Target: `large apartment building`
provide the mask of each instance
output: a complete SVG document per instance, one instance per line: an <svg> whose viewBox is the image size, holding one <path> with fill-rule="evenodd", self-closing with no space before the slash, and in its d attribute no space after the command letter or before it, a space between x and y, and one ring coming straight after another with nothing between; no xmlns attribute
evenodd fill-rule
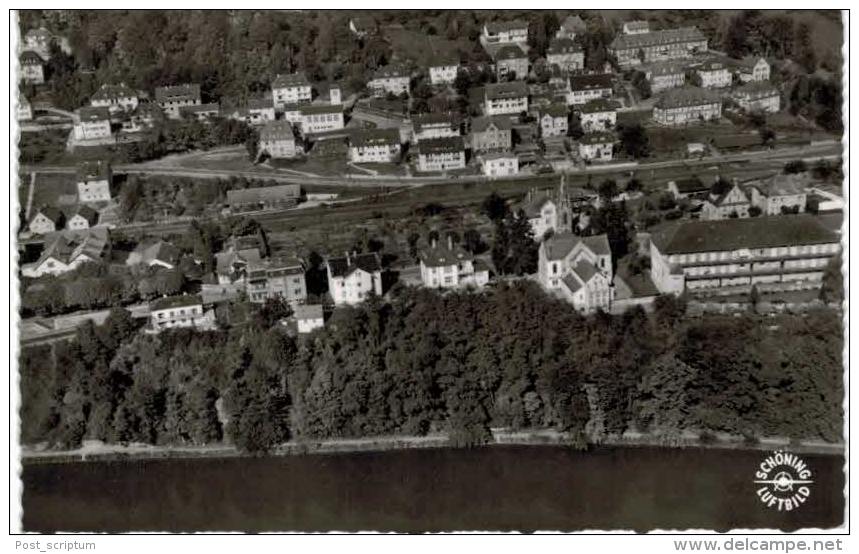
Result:
<svg viewBox="0 0 859 554"><path fill-rule="evenodd" d="M681 294L685 290L692 292L749 292L753 284L764 290L793 290L819 287L827 264L840 250L840 240L837 234L826 228L813 216L800 215L788 217L761 217L712 221L678 221L664 225L652 234L650 242L651 277L658 290L663 293Z"/></svg>
<svg viewBox="0 0 859 554"><path fill-rule="evenodd" d="M464 142L461 136L430 139L421 141L418 146L418 162L417 169L422 172L456 170L466 168L466 156Z"/></svg>
<svg viewBox="0 0 859 554"><path fill-rule="evenodd" d="M696 53L707 51L708 45L707 38L695 27L683 27L685 28L669 29L633 34L623 34L616 37L608 47L609 54L615 57L619 65L627 67L650 62L686 58Z"/></svg>
<svg viewBox="0 0 859 554"><path fill-rule="evenodd" d="M492 84L486 84L484 91L484 113L489 116L506 114L517 115L528 110L528 86L522 81L509 82Z"/></svg>
<svg viewBox="0 0 859 554"><path fill-rule="evenodd" d="M277 75L272 83L272 92L273 102L276 107L281 109L290 104L309 103L312 99L312 88L311 84L304 73L300 72L298 73Z"/></svg>
<svg viewBox="0 0 859 554"><path fill-rule="evenodd" d="M155 90L155 95L156 101L161 107L165 114L170 118L177 119L181 117L182 108L197 106L201 105L201 90L199 84L183 84L181 85L158 87Z"/></svg>
<svg viewBox="0 0 859 554"><path fill-rule="evenodd" d="M666 91L657 101L653 110L653 121L663 125L674 126L721 118L721 97L714 92L696 87L683 87Z"/></svg>
<svg viewBox="0 0 859 554"><path fill-rule="evenodd" d="M399 161L401 153L400 135L398 129L372 129L356 131L350 138L349 153L350 161L354 163L394 163Z"/></svg>

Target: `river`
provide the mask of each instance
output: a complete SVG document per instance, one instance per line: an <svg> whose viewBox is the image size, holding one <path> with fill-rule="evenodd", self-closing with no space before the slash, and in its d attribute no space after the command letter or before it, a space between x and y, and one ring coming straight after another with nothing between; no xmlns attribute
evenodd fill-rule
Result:
<svg viewBox="0 0 859 554"><path fill-rule="evenodd" d="M754 472L766 454L761 451L635 447L612 447L580 452L558 446L493 446L476 449L434 449L254 458L212 458L29 464L23 470L23 528L28 531L283 531L370 530L411 532L455 530L553 530L574 531L590 529L688 529L775 528L788 530L811 527L829 528L842 524L844 511L844 456L802 455L814 474L809 500L793 512L781 512L765 507L755 495Z"/></svg>

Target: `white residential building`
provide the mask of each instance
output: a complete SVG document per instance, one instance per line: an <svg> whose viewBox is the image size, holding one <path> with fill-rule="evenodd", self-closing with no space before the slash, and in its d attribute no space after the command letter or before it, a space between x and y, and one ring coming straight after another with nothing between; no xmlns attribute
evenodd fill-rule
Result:
<svg viewBox="0 0 859 554"><path fill-rule="evenodd" d="M112 136L110 114L107 108L84 107L77 110L73 130L74 136L76 140L101 140L108 139Z"/></svg>
<svg viewBox="0 0 859 554"><path fill-rule="evenodd" d="M345 127L343 107L339 105L321 105L302 105L299 110L301 115L301 130L303 135L339 130Z"/></svg>
<svg viewBox="0 0 859 554"><path fill-rule="evenodd" d="M122 111L133 111L139 106L138 93L123 83L118 85L104 84L90 97L90 105L94 107L104 107L113 112Z"/></svg>
<svg viewBox="0 0 859 554"><path fill-rule="evenodd" d="M807 202L807 191L811 186L811 179L805 174L788 175L779 173L768 178L755 180L744 183L750 194L751 204L760 209L763 215L780 215L785 212L794 213L805 213Z"/></svg>
<svg viewBox="0 0 859 554"><path fill-rule="evenodd" d="M737 62L737 73L740 81L744 83L753 82L763 82L770 80L771 68L769 63L765 58L761 57L748 56Z"/></svg>
<svg viewBox="0 0 859 554"><path fill-rule="evenodd" d="M685 67L679 63L671 62L659 62L652 65L646 69L645 74L650 84L651 93L656 93L673 88L682 87L685 83Z"/></svg>
<svg viewBox="0 0 859 554"><path fill-rule="evenodd" d="M541 136L544 138L566 136L569 127L567 106L562 104L552 104L541 110L540 123Z"/></svg>
<svg viewBox="0 0 859 554"><path fill-rule="evenodd" d="M443 85L452 84L455 80L458 74L459 68L459 61L452 58L439 58L430 63L428 70L430 81L432 85Z"/></svg>
<svg viewBox="0 0 859 554"><path fill-rule="evenodd" d="M344 257L338 258L329 258L327 262L327 273L330 293L335 305L356 304L365 300L372 292L380 297L383 293L382 284L382 269L380 257L377 253L369 253L365 254L348 254Z"/></svg>
<svg viewBox="0 0 859 554"><path fill-rule="evenodd" d="M283 158L293 158L301 154L301 150L297 146L295 135L292 125L287 121L273 121L264 125L260 131L258 151L264 153L271 157L276 159Z"/></svg>
<svg viewBox="0 0 859 554"><path fill-rule="evenodd" d="M734 90L731 94L732 99L743 109L749 112L758 111L769 113L777 113L781 107L781 96L779 90L775 87L767 82L759 82L755 81L742 86Z"/></svg>
<svg viewBox="0 0 859 554"><path fill-rule="evenodd" d="M499 81L506 80L510 78L517 79L523 79L527 78L529 69L529 61L525 52L516 44L508 44L498 49L495 55L496 76Z"/></svg>
<svg viewBox="0 0 859 554"><path fill-rule="evenodd" d="M586 313L591 313L597 310L609 311L613 298L613 273L610 247L606 235L582 237L567 233L560 233L552 236L541 243L539 250L539 262L538 277L541 284L547 290L557 292L564 298L571 302L576 310Z"/></svg>
<svg viewBox="0 0 859 554"><path fill-rule="evenodd" d="M586 133L599 132L613 129L616 125L617 121L617 106L612 102L602 99L593 100L581 106L580 111L580 120L582 129Z"/></svg>
<svg viewBox="0 0 859 554"><path fill-rule="evenodd" d="M708 44L707 38L695 27L660 30L636 34L619 34L608 47L609 54L613 56L621 67L627 67L644 63L692 57L695 53L707 52Z"/></svg>
<svg viewBox="0 0 859 554"><path fill-rule="evenodd" d="M417 169L422 172L443 171L462 169L466 168L466 156L464 143L462 137L449 137L429 139L420 142L418 146L418 164Z"/></svg>
<svg viewBox="0 0 859 554"><path fill-rule="evenodd" d="M376 97L384 97L390 94L398 96L404 93L408 95L410 88L410 73L404 67L397 65L391 65L377 69L368 83L367 86Z"/></svg>
<svg viewBox="0 0 859 554"><path fill-rule="evenodd" d="M524 82L520 81L492 84L486 84L484 92L484 111L485 115L519 114L528 110L528 87Z"/></svg>
<svg viewBox="0 0 859 554"><path fill-rule="evenodd" d="M511 43L526 44L528 37L528 23L520 20L513 20L511 21L502 21L485 23L481 34L480 41L484 46L496 44L504 44Z"/></svg>
<svg viewBox="0 0 859 554"><path fill-rule="evenodd" d="M150 330L156 332L167 329L185 328L210 329L214 327L213 318L205 313L200 295L182 295L178 296L160 298L150 302Z"/></svg>
<svg viewBox="0 0 859 554"><path fill-rule="evenodd" d="M725 88L730 86L732 82L732 75L728 68L724 63L717 61L708 61L694 69L701 80L700 86L704 88Z"/></svg>
<svg viewBox="0 0 859 554"><path fill-rule="evenodd" d="M664 125L673 126L699 122L705 120L712 120L721 118L721 99L718 94L708 90L695 87L683 87L666 91L654 106L653 115L654 122Z"/></svg>
<svg viewBox="0 0 859 554"><path fill-rule="evenodd" d="M612 97L613 91L612 74L591 74L589 75L576 75L570 78L570 88L567 94L567 105L580 105L596 99L607 99Z"/></svg>
<svg viewBox="0 0 859 554"><path fill-rule="evenodd" d="M422 281L425 286L431 288L454 288L471 286L479 288L485 286L489 279L488 267L462 248L454 244L449 236L446 245L434 240L432 245L420 252L420 268Z"/></svg>
<svg viewBox="0 0 859 554"><path fill-rule="evenodd" d="M108 162L99 160L95 162L84 162L78 165L77 170L77 190L79 202L108 202L112 199L111 189L112 173L111 168Z"/></svg>
<svg viewBox="0 0 859 554"><path fill-rule="evenodd" d="M200 85L196 84L184 84L172 86L158 87L155 90L155 98L157 102L168 117L175 119L181 118L181 109L188 107L198 106L202 103Z"/></svg>
<svg viewBox="0 0 859 554"><path fill-rule="evenodd" d="M814 216L798 215L789 217L761 217L712 221L676 221L663 225L652 234L650 241L651 275L653 282L661 293L681 294L685 290L695 293L730 292L749 292L753 284L761 290L794 290L819 288L826 268L830 261L840 250L840 240L837 234L826 228Z"/></svg>
<svg viewBox="0 0 859 554"><path fill-rule="evenodd" d="M301 305L295 306L293 316L297 325L297 332L300 334L306 334L320 328L324 328L324 314L322 305L317 304L313 305Z"/></svg>
<svg viewBox="0 0 859 554"><path fill-rule="evenodd" d="M587 161L611 161L613 157L613 150L615 139L613 134L606 132L596 132L583 135L579 140L579 145L578 152L581 159Z"/></svg>
<svg viewBox="0 0 859 554"><path fill-rule="evenodd" d="M500 152L496 153L489 153L480 155L481 168L484 175L488 177L498 177L514 175L518 174L519 168L518 158L513 152Z"/></svg>
<svg viewBox="0 0 859 554"><path fill-rule="evenodd" d="M416 114L411 117L413 132L413 141L418 142L432 138L453 137L460 136L460 122L458 116L451 113L429 113L425 114Z"/></svg>
<svg viewBox="0 0 859 554"><path fill-rule="evenodd" d="M352 163L395 163L400 160L401 148L399 129L372 129L370 130L361 130L354 133L350 139L349 156Z"/></svg>
<svg viewBox="0 0 859 554"><path fill-rule="evenodd" d="M46 245L40 257L36 262L21 266L22 276L35 278L47 275L59 275L75 269L84 263L95 262L105 259L110 251L110 243L107 230L102 228L96 228L79 231L61 231L46 237Z"/></svg>
<svg viewBox="0 0 859 554"><path fill-rule="evenodd" d="M272 84L272 96L275 107L281 109L288 104L310 103L312 99L312 88L311 84L304 73L292 73L294 74L277 75Z"/></svg>

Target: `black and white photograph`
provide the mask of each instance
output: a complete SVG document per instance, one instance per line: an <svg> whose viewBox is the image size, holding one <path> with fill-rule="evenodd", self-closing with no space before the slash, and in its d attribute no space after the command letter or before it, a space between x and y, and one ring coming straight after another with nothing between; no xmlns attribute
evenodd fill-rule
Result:
<svg viewBox="0 0 859 554"><path fill-rule="evenodd" d="M193 549L188 533L235 533L284 552L303 534L564 534L560 549L598 549L617 532L632 533L623 551L634 551L638 533L668 533L659 550L785 550L783 534L813 534L799 550L844 551L849 528L848 221L849 10L764 6L612 6L593 2L530 7L525 3L330 5L154 5L10 9L9 461L11 546L17 551ZM711 543L680 533L770 533L778 543Z"/></svg>

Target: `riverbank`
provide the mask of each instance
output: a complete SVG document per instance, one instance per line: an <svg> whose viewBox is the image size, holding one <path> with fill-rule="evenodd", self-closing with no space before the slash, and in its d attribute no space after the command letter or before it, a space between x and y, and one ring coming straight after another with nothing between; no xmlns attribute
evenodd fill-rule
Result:
<svg viewBox="0 0 859 554"><path fill-rule="evenodd" d="M157 446L141 444L120 445L106 444L100 441L85 441L80 449L60 451L37 447L22 447L21 459L23 464L127 460L193 458L226 458L254 456L227 444L199 446ZM785 437L767 437L751 442L740 436L725 434L708 434L703 440L701 433L688 431L669 441L654 435L628 431L621 435L611 435L590 446L610 446L752 450L767 451L785 449L798 453L809 453L827 455L844 455L844 444L821 441L793 441ZM314 454L332 454L356 452L370 452L412 449L449 448L451 445L447 434L440 433L423 436L386 436L350 439L302 440L283 444L264 454L268 456L288 456ZM570 435L553 430L514 431L497 428L492 430L493 441L485 446L504 445L550 445L575 447Z"/></svg>

